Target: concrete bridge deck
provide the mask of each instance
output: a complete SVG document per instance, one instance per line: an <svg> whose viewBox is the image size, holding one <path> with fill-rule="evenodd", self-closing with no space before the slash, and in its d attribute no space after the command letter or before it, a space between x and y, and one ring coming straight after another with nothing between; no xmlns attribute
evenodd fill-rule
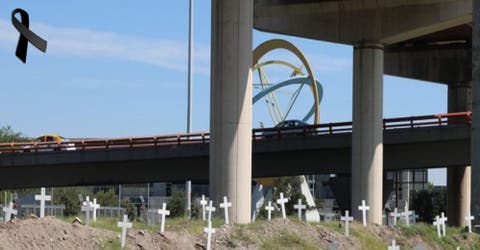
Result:
<svg viewBox="0 0 480 250"><path fill-rule="evenodd" d="M75 151L25 152L9 153L4 149L9 144L4 144L3 152L0 156L0 188L80 185L151 182L164 181L182 181L189 179L195 182L208 182L209 160L209 145L208 134L198 134L185 143L174 142L168 143L147 144L145 140L127 147L122 147L112 141L102 147L92 142L83 149L78 147ZM281 176L307 174L351 173L351 132L347 122L333 129L323 125L326 130L316 128L314 132L307 128L307 133L299 133L298 129L283 131L277 134L271 130L254 131L253 152L253 177ZM384 170L391 170L456 166L470 165L470 125L461 123L448 125L444 116L438 123L430 121L419 123L411 123L411 127L403 128L405 123L387 123L384 132ZM330 131L327 135L321 131Z"/></svg>

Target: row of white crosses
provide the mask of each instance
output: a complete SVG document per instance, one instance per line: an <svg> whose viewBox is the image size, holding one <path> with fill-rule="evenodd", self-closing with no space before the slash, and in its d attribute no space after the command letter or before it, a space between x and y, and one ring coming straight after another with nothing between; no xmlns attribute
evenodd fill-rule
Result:
<svg viewBox="0 0 480 250"><path fill-rule="evenodd" d="M35 195L35 200L39 200L40 202L40 218L43 218L45 215L45 201L49 201L51 200L51 196L49 195L45 195L45 188L42 187L41 190L41 194L39 195ZM4 221L7 222L11 220L11 216L13 215L17 215L17 210L16 210L12 207L14 206L13 202L10 202L8 207L5 207L2 209L4 213Z"/></svg>
<svg viewBox="0 0 480 250"><path fill-rule="evenodd" d="M212 215L212 213L216 211L216 209L213 205L213 201L211 200L207 202L206 198L205 200L205 195L202 195L202 199L200 200L200 204L202 207L202 219L204 220L211 221ZM225 224L228 225L230 224L229 219L229 208L232 207L232 203L228 201L228 199L225 195L223 198L223 203L220 203L219 207L224 209L224 214ZM207 218L207 214L208 212L208 216Z"/></svg>
<svg viewBox="0 0 480 250"><path fill-rule="evenodd" d="M121 238L121 247L124 248L126 244L126 239L127 229L132 228L132 225L133 226L131 222L129 222L128 217L125 213L123 216L123 220L117 223L117 227L119 227L122 229ZM166 216L170 215L170 211L166 209L166 203L163 203L161 209L158 209L158 214L162 215L161 216L161 225L160 230L163 234L165 230ZM89 204L88 197L87 198L87 202L83 204ZM88 217L88 211L87 213L87 219Z"/></svg>
<svg viewBox="0 0 480 250"><path fill-rule="evenodd" d="M123 221L117 223L117 227L118 227L122 228L121 241L121 247L124 248L126 244L126 239L127 229L132 228L132 226L133 226L131 222L129 222L128 217L125 213L123 219ZM170 215L170 211L166 209L166 203L162 203L162 209L158 209L158 214L162 215L161 216L161 228L160 230L163 234L165 230L166 216ZM88 201L88 196L87 199Z"/></svg>
<svg viewBox="0 0 480 250"><path fill-rule="evenodd" d="M346 210L345 212L345 216L341 216L340 220L345 222L345 235L348 236L349 236L349 224L352 220L353 222L353 217L349 216L349 210ZM370 209L368 205L367 207L365 200L362 200L362 206L361 204L358 208L361 212L362 210L362 216L363 226L366 227L367 225L366 216L366 212Z"/></svg>
<svg viewBox="0 0 480 250"><path fill-rule="evenodd" d="M90 221L90 212L92 212L93 218L94 223L96 220L97 209L101 208L100 207L100 204L97 204L97 199L95 198L94 197L93 202L90 201L89 196L86 196L86 201L83 202L81 207L81 211L86 213L86 224L89 225Z"/></svg>
<svg viewBox="0 0 480 250"><path fill-rule="evenodd" d="M216 210L216 209L213 205L213 201L211 200L210 199L209 204L206 208L204 208L204 213L205 215L205 210L208 212L208 217L207 224L208 226L204 228L204 233L208 234L207 235L207 250L211 250L211 240L212 236L215 232L215 228L212 227L212 222L211 220L212 216L212 212L215 212ZM204 198L204 196L201 197Z"/></svg>
<svg viewBox="0 0 480 250"><path fill-rule="evenodd" d="M276 203L280 205L281 210L282 214L282 218L284 219L288 218L286 216L285 204L289 201L289 198L285 197L284 196L283 192L280 193L280 198L276 200ZM298 203L294 205L294 210L295 208L298 212L298 219L301 220L302 218L302 210L306 210L306 205L302 204L302 200L298 198ZM270 201L269 201L267 206L265 206L265 210L267 210L268 216L268 221L271 221L271 216L272 212L276 209L272 206L272 202Z"/></svg>
<svg viewBox="0 0 480 250"><path fill-rule="evenodd" d="M45 215L45 201L51 201L51 196L49 195L45 195L45 188L41 187L41 194L39 195L35 195L34 199L40 201L40 218L43 218ZM10 202L8 207L5 207L2 209L4 213L4 221L7 222L11 220L11 216L13 215L17 215L18 211L13 208L14 205L13 202Z"/></svg>
<svg viewBox="0 0 480 250"><path fill-rule="evenodd" d="M442 236L446 236L446 227L445 229L446 222L448 219L448 218L444 216L444 212L442 212L440 217L437 215L435 218L435 222L434 220L433 225L437 227L437 234L440 239Z"/></svg>
<svg viewBox="0 0 480 250"><path fill-rule="evenodd" d="M412 215L413 221L415 224L416 222L416 218L418 218L418 215L415 214L414 211L409 210L408 202L405 203L404 211L400 213L399 213L397 208L394 209L394 212L392 212L391 211L390 216L393 217L393 225L396 226L397 224L397 218L403 217L405 221L405 224L407 227L410 226L410 218Z"/></svg>
<svg viewBox="0 0 480 250"><path fill-rule="evenodd" d="M216 211L216 209L213 205L213 201L211 199L208 203L208 207L207 204L207 200L205 199L205 195L202 195L202 199L200 200L200 204L202 207L202 218L203 220L207 220L207 227L204 228L204 231L207 235L207 250L211 250L211 244L212 236L215 232L215 228L212 227L212 213ZM228 199L225 195L223 198L223 203L219 203L219 207L224 209L224 214L225 224L228 225L230 224L229 219L229 207L232 207L232 203L228 201ZM207 214L208 212L208 217L206 216Z"/></svg>

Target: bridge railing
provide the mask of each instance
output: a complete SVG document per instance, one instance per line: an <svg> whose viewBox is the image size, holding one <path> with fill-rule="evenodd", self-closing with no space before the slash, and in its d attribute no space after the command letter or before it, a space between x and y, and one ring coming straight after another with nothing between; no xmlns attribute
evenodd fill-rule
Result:
<svg viewBox="0 0 480 250"><path fill-rule="evenodd" d="M57 151L99 150L104 150L120 148L128 148L154 146L207 143L210 141L210 133L191 133L189 134L177 134L157 136L122 138L92 139L39 143L35 142L19 143L0 143L0 153L4 154L9 153L19 153ZM471 124L471 112L454 113L422 116L417 116L383 119L383 128L386 130L392 129L411 128L460 125L467 126ZM297 127L279 128L265 128L252 130L252 139L255 140L296 136L310 136L352 132L352 122L339 122L337 123L329 123Z"/></svg>

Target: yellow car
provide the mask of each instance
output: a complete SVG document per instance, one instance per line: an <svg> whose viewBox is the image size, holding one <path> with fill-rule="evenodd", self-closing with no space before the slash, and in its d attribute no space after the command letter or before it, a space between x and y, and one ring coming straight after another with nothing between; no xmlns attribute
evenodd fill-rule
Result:
<svg viewBox="0 0 480 250"><path fill-rule="evenodd" d="M40 152L53 151L74 151L75 149L75 145L72 141L72 143L64 143L62 142L67 142L71 140L62 137L56 134L46 134L38 137L33 140L33 141L36 145L37 146L31 145L27 145L23 147L24 151L27 152L36 151ZM63 144L59 144L61 141L62 143Z"/></svg>

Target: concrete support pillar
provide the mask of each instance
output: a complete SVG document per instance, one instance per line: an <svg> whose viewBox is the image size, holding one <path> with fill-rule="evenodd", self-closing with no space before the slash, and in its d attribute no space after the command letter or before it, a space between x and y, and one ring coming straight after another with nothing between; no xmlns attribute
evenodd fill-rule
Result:
<svg viewBox="0 0 480 250"><path fill-rule="evenodd" d="M470 192L471 186L471 166L452 166L447 169L447 215L449 219L448 224L454 226L464 227L466 224L465 218L468 214L470 209L470 202L471 196ZM468 111L471 109L471 82L458 84L449 84L448 95L448 113Z"/></svg>
<svg viewBox="0 0 480 250"><path fill-rule="evenodd" d="M209 174L210 197L218 205L224 195L233 203L230 213L231 221L237 223L249 223L251 219L250 212L251 206L252 156L252 138L251 133L252 125L252 78L251 74L252 54L253 6L253 0L212 0L211 77L211 94L210 133L211 131Z"/></svg>
<svg viewBox="0 0 480 250"><path fill-rule="evenodd" d="M383 199L382 195L383 187L383 70L384 56L383 45L376 43L370 43L364 42L354 47L353 102L353 122L352 145L352 211L355 218L361 219L361 215L358 210L361 200L365 200L370 207L368 218L368 223L382 224L382 217Z"/></svg>
<svg viewBox="0 0 480 250"><path fill-rule="evenodd" d="M471 203L472 215L474 215L477 223L480 212L480 137L480 0L473 0L473 8L472 13L473 17L472 40L472 114L471 137L471 181L472 185L471 194Z"/></svg>

